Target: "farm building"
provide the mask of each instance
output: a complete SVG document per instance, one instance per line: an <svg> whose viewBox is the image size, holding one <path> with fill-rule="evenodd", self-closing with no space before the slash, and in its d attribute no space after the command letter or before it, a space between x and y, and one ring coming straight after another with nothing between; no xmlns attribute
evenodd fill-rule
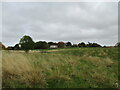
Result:
<svg viewBox="0 0 120 90"><path fill-rule="evenodd" d="M51 45L50 48L58 48L58 45Z"/></svg>
<svg viewBox="0 0 120 90"><path fill-rule="evenodd" d="M3 49L5 49L5 47L0 41L0 50Z"/></svg>

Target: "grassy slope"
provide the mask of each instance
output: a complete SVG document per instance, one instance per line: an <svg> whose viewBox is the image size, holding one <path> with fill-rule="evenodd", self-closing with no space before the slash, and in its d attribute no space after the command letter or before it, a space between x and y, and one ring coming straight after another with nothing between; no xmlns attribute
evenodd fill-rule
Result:
<svg viewBox="0 0 120 90"><path fill-rule="evenodd" d="M23 52L11 52L3 51L3 87L14 87L18 88L23 87L40 88L38 87L53 88L102 88L106 88L108 87L113 88L118 86L118 52L117 48L74 48L72 49L68 49L49 50L45 50L47 51L46 53L42 53L36 52L27 54Z"/></svg>

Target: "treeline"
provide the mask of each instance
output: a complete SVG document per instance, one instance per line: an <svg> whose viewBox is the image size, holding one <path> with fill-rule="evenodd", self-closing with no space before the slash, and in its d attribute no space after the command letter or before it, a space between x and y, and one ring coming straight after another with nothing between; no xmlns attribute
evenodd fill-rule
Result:
<svg viewBox="0 0 120 90"><path fill-rule="evenodd" d="M27 35L23 36L20 40L18 44L17 44L13 47L15 51L16 50L22 50L37 49L42 49L57 48L61 48L76 47L102 47L102 46L96 43L90 43L90 42L87 44L86 44L83 42L82 42L78 44L73 44L70 42L64 43L66 42L50 42L42 41L34 42L32 38L29 36L25 36Z"/></svg>
<svg viewBox="0 0 120 90"><path fill-rule="evenodd" d="M78 47L102 47L100 44L96 43L92 43L88 42L88 44L86 44L83 42L82 42L78 44L73 44L70 42L65 42L67 43L63 42L50 42L42 41L34 42L32 38L29 36L26 35L24 36L20 39L19 43L14 46L10 46L5 49L9 50L25 50L26 51L31 50L35 49L33 50L38 49L42 49L57 48L63 48ZM120 46L119 42L118 44L117 42L116 46ZM3 47L5 48L5 46ZM105 45L104 47L106 47Z"/></svg>

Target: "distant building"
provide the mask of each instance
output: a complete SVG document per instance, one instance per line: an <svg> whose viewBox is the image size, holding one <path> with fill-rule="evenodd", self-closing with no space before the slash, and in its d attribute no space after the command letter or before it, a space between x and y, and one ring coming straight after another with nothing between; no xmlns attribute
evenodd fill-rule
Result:
<svg viewBox="0 0 120 90"><path fill-rule="evenodd" d="M58 48L58 45L51 45L50 48Z"/></svg>
<svg viewBox="0 0 120 90"><path fill-rule="evenodd" d="M5 48L5 47L2 43L1 41L0 44L0 50L4 50Z"/></svg>
<svg viewBox="0 0 120 90"><path fill-rule="evenodd" d="M58 42L58 47L60 48L64 48L65 47L65 43L63 42Z"/></svg>

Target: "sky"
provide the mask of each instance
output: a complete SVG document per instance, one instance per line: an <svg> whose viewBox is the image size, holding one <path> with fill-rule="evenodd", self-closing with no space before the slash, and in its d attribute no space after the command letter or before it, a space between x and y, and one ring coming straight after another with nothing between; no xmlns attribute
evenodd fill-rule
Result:
<svg viewBox="0 0 120 90"><path fill-rule="evenodd" d="M32 37L32 38L35 42L40 41L44 41L51 42L49 41L57 42L61 41L66 42L71 41L73 44L77 44L81 42L89 43L87 42L97 43L103 45L109 45L107 46L115 45L118 41L118 3L116 2L76 2L72 3L68 2L35 2L37 3L31 2L6 2L2 3L2 43L6 46L13 46L18 43L19 43L21 37L22 38L24 35L28 35Z"/></svg>

